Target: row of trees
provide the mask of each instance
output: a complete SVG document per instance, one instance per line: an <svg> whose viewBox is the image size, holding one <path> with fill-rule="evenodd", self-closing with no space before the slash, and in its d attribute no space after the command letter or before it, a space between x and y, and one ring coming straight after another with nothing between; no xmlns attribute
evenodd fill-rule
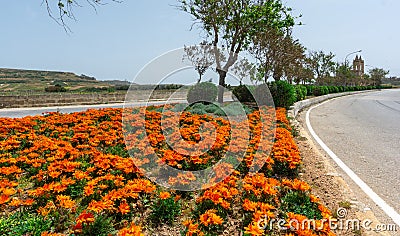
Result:
<svg viewBox="0 0 400 236"><path fill-rule="evenodd" d="M185 47L186 59L192 62L199 74L198 82L200 82L204 73L211 65L216 64L216 71L219 76L219 82L220 88L217 101L222 102L223 89L227 73L229 69L239 76L249 75L252 80L266 82L271 78L277 81L286 79L289 83L302 84L331 85L353 86L360 85L379 85L389 72L379 68L370 69L368 74L359 77L347 63L334 62L335 54L321 51L309 51L297 40L292 37L292 28L299 23L294 22L299 17L291 16L291 8L287 7L279 0L243 0L239 1L225 0L205 0L201 1L195 0L180 0L180 9L192 15L195 22L207 34L200 47ZM241 59L237 56L245 51L253 57L253 63L246 59ZM229 53L223 54L218 48L226 49Z"/></svg>
<svg viewBox="0 0 400 236"><path fill-rule="evenodd" d="M249 76L252 80L266 82L271 78L277 81L286 79L289 83L302 84L331 85L379 85L389 72L379 68L370 69L368 75L358 76L353 72L352 68L345 63L334 62L335 54L321 51L309 51L297 40L292 37L292 30L295 25L300 25L296 21L300 16L293 16L291 8L284 5L281 0L177 0L179 9L192 15L195 24L203 30L205 37L199 48L194 46L185 48L185 58L191 62L199 74L198 82L200 82L205 72L214 64L219 77L219 84L218 101L222 103L223 95L223 89L228 71L232 71L237 75L244 77ZM65 17L74 18L72 9L79 5L78 1L61 0L57 1L58 18L53 16L50 1L44 0L50 15L66 28L64 21ZM119 2L115 0L87 0L86 2L95 7L110 2ZM238 55L245 52L252 56L252 61L241 59ZM221 52L220 48L225 49L227 53Z"/></svg>

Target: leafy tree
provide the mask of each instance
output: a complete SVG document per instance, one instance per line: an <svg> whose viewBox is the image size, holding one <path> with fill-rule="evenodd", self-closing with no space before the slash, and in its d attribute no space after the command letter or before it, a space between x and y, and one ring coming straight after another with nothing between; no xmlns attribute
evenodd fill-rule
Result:
<svg viewBox="0 0 400 236"><path fill-rule="evenodd" d="M381 85L382 84L382 80L386 78L386 77L389 73L389 71L387 71L381 68L372 68L374 69L370 69L369 72L372 83L372 85L377 86Z"/></svg>
<svg viewBox="0 0 400 236"><path fill-rule="evenodd" d="M324 84L324 79L330 76L331 76L331 74L335 72L335 63L332 59L336 56L331 52L328 54L326 54L322 51L312 51L309 53L309 57L311 61L311 68L314 74L316 81L317 84L320 85Z"/></svg>
<svg viewBox="0 0 400 236"><path fill-rule="evenodd" d="M275 81L277 81L285 77L290 84L295 80L299 80L304 71L303 68L305 61L305 48L300 44L298 40L294 40L291 36L289 31L285 32L272 28L265 31L258 33L255 38L253 47L250 48L251 54L258 60L260 72L264 74L264 82L266 82L271 75Z"/></svg>
<svg viewBox="0 0 400 236"><path fill-rule="evenodd" d="M211 43L215 48L215 58L217 66L217 72L219 75L219 81L218 102L222 103L226 76L229 69L237 60L239 53L247 49L252 42L254 35L269 28L283 29L294 25L294 18L289 14L292 9L285 7L280 0L243 0L239 1L235 0L177 0L180 4L180 9L192 15L195 19L195 23L199 23L210 39ZM218 46L225 46L229 53L226 61L222 61L217 50Z"/></svg>
<svg viewBox="0 0 400 236"><path fill-rule="evenodd" d="M297 84L301 84L300 83L304 85L312 82L313 77L314 75L312 70L311 67L309 58L305 57L300 60L301 66L294 68L297 70L296 75L294 78L294 82Z"/></svg>
<svg viewBox="0 0 400 236"><path fill-rule="evenodd" d="M355 75L351 67L346 63L340 64L342 63L337 63L335 67L335 80L333 84L334 85L338 85L347 86L352 84L356 76Z"/></svg>

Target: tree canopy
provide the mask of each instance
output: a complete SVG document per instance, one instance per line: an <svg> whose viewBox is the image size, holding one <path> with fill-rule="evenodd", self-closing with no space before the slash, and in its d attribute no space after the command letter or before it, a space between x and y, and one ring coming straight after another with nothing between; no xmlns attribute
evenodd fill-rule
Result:
<svg viewBox="0 0 400 236"><path fill-rule="evenodd" d="M309 53L309 57L311 61L311 70L313 71L316 81L317 84L323 84L324 82L323 80L331 76L335 71L335 63L332 59L336 56L331 52L327 53L327 54L322 51L312 51Z"/></svg>
<svg viewBox="0 0 400 236"><path fill-rule="evenodd" d="M374 68L369 70L370 78L374 86L375 85L381 85L383 78L384 80L389 73L389 71L387 70L385 70L381 68Z"/></svg>
<svg viewBox="0 0 400 236"><path fill-rule="evenodd" d="M289 31L281 31L274 28L269 28L268 30L262 31L255 35L253 45L250 49L250 53L256 58L259 64L259 71L264 74L264 83L271 76L277 81L282 79L284 76L290 82L297 77L303 67L305 56L305 48L300 44L298 40L293 39Z"/></svg>
<svg viewBox="0 0 400 236"><path fill-rule="evenodd" d="M210 41L215 48L216 55L215 57L219 79L219 85L218 102L223 102L223 88L225 85L225 78L230 67L237 61L239 53L247 49L253 42L254 36L258 33L270 28L285 30L295 25L294 17L290 15L291 9L287 7L279 0L243 0L239 1L235 0L179 0L180 4L180 9L191 14L194 18L195 24L199 24L206 33L206 40ZM229 53L226 61L222 61L219 57L217 47L223 47L227 49Z"/></svg>

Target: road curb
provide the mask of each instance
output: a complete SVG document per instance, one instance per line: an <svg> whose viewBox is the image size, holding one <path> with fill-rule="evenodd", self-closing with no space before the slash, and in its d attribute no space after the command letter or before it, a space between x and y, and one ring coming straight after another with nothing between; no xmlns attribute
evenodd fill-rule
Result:
<svg viewBox="0 0 400 236"><path fill-rule="evenodd" d="M330 99L344 96L357 94L371 92L376 91L378 90L365 90L363 91L346 92L340 93L336 93L319 96L304 100L296 102L289 108L288 113L288 117L292 119L295 119L300 111L304 110L304 109L316 104L323 102Z"/></svg>

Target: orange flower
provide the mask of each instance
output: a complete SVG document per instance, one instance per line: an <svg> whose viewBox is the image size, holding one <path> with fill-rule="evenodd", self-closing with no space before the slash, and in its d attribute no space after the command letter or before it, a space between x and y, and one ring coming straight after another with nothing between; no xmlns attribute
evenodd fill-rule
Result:
<svg viewBox="0 0 400 236"><path fill-rule="evenodd" d="M128 227L120 230L119 229L118 236L143 236L145 235L141 232L141 228L140 226L136 226L134 223L130 223L132 224Z"/></svg>
<svg viewBox="0 0 400 236"><path fill-rule="evenodd" d="M187 231L186 236L195 236L193 235L200 236L204 234L198 229L199 225L198 223L194 224L192 220L187 220L183 222L183 224L187 229Z"/></svg>
<svg viewBox="0 0 400 236"><path fill-rule="evenodd" d="M122 214L126 214L130 212L130 208L129 203L128 205L125 201L119 205L119 212Z"/></svg>
<svg viewBox="0 0 400 236"><path fill-rule="evenodd" d="M247 234L249 234L255 236L259 236L263 235L264 231L265 230L263 230L259 227L257 222L252 222L251 224L246 227L244 227L246 235Z"/></svg>
<svg viewBox="0 0 400 236"><path fill-rule="evenodd" d="M176 195L174 198L175 203L176 202L180 200L181 198L181 196L180 195Z"/></svg>
<svg viewBox="0 0 400 236"><path fill-rule="evenodd" d="M80 224L84 223L88 224L94 222L95 220L94 215L92 213L88 213L85 211L83 211L78 217L76 220L77 223Z"/></svg>
<svg viewBox="0 0 400 236"><path fill-rule="evenodd" d="M73 200L71 200L70 196L62 195L57 195L57 197L56 198L59 203L61 207L68 209L70 209L74 207L75 205L75 201Z"/></svg>
<svg viewBox="0 0 400 236"><path fill-rule="evenodd" d="M255 202L253 202L246 198L244 201L243 205L243 209L247 211L255 211L257 208L258 204Z"/></svg>
<svg viewBox="0 0 400 236"><path fill-rule="evenodd" d="M311 189L311 188L306 182L296 179L294 180L293 181L292 188L296 190L305 191L307 191Z"/></svg>
<svg viewBox="0 0 400 236"><path fill-rule="evenodd" d="M219 216L216 214L216 210L214 209L209 209L211 210L207 210L204 214L200 215L200 221L204 226L213 225L219 225L223 223L223 219Z"/></svg>
<svg viewBox="0 0 400 236"><path fill-rule="evenodd" d="M45 231L46 232L43 232L42 231L41 236L64 236L64 234L60 233L53 233Z"/></svg>
<svg viewBox="0 0 400 236"><path fill-rule="evenodd" d="M310 198L311 202L316 203L317 203L321 200L319 198L312 194L310 194Z"/></svg>
<svg viewBox="0 0 400 236"><path fill-rule="evenodd" d="M160 198L164 200L165 199L170 198L170 196L171 196L169 192L160 192L159 197L160 195Z"/></svg>

